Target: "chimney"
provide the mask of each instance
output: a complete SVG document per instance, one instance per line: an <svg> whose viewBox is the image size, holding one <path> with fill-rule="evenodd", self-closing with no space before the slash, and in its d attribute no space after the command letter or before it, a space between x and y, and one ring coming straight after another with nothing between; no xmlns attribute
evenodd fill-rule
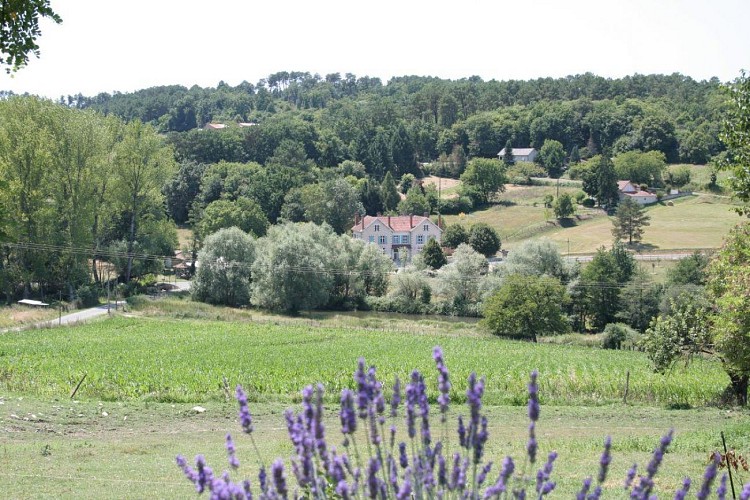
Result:
<svg viewBox="0 0 750 500"><path fill-rule="evenodd" d="M410 222L410 228L413 228L414 227L413 222L413 214L409 214Z"/></svg>
<svg viewBox="0 0 750 500"><path fill-rule="evenodd" d="M365 226L365 217L367 216L363 216L361 219L361 229L364 230Z"/></svg>
<svg viewBox="0 0 750 500"><path fill-rule="evenodd" d="M360 224L360 217L359 213L356 213L355 216L355 220L354 225L356 226Z"/></svg>
<svg viewBox="0 0 750 500"><path fill-rule="evenodd" d="M387 224L390 229L391 226L391 217L392 216L388 215L387 220Z"/></svg>
<svg viewBox="0 0 750 500"><path fill-rule="evenodd" d="M427 218L428 218L429 214L428 212L424 212L424 217Z"/></svg>

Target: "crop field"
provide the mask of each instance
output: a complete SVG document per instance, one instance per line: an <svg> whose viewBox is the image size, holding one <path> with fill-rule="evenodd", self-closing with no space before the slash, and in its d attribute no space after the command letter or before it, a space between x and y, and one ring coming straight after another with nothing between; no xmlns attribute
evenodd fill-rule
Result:
<svg viewBox="0 0 750 500"><path fill-rule="evenodd" d="M225 400L227 389L243 383L253 401L296 401L301 387L318 382L324 383L330 400L336 400L342 388L354 386L352 375L358 355L377 367L380 378L389 386L396 375L405 381L414 367L431 377L434 367L431 357L432 346L442 345L454 381L466 380L472 370L487 377L486 404L524 404L526 400L526 379L531 369L539 369L543 403L561 405L602 405L622 400L627 371L630 375L629 403L683 407L715 403L729 381L717 363L698 360L665 376L652 373L645 355L637 352L610 351L563 345L537 345L481 335L471 337L447 333L407 334L403 332L259 324L121 317L78 327L10 333L0 336L0 391L39 397L66 397L85 374L78 397L112 401L200 402ZM451 396L456 402L466 398L461 390L455 389Z"/></svg>

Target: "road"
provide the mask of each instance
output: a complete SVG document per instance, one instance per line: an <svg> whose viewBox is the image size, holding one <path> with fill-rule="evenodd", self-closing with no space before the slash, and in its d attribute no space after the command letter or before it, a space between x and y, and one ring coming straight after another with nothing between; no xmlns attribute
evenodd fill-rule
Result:
<svg viewBox="0 0 750 500"><path fill-rule="evenodd" d="M643 261L647 261L680 260L690 256L693 252L684 252L682 253L672 253L646 254L636 253L632 254L635 260ZM564 257L569 260L573 260L579 262L589 262L593 259L594 255L576 255Z"/></svg>
<svg viewBox="0 0 750 500"><path fill-rule="evenodd" d="M67 325L80 323L93 318L107 314L110 309L114 312L116 306L119 310L127 303L124 301L118 301L116 304L112 303L109 305L103 305L92 308L82 310L67 314L55 319L35 324L35 327L40 328L52 327L62 325Z"/></svg>

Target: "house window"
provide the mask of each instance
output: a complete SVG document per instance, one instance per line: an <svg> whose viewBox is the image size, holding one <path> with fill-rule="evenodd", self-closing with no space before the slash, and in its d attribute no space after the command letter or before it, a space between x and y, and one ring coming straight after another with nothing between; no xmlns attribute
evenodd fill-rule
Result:
<svg viewBox="0 0 750 500"><path fill-rule="evenodd" d="M423 231L427 232L428 230L429 232L429 226L428 224L424 224L423 227Z"/></svg>
<svg viewBox="0 0 750 500"><path fill-rule="evenodd" d="M382 244L386 244L387 242L387 237L385 235L381 235L380 237L379 235L379 243Z"/></svg>
<svg viewBox="0 0 750 500"><path fill-rule="evenodd" d="M395 235L393 236L392 237L392 244L398 244L400 239L400 237L396 235Z"/></svg>
<svg viewBox="0 0 750 500"><path fill-rule="evenodd" d="M374 226L374 230L375 232L379 232L380 231L380 227L379 224L375 224Z"/></svg>
<svg viewBox="0 0 750 500"><path fill-rule="evenodd" d="M404 244L408 244L409 242L409 236L407 235L402 235L401 238L401 243Z"/></svg>
<svg viewBox="0 0 750 500"><path fill-rule="evenodd" d="M424 235L418 235L417 238L417 244L423 244L424 242Z"/></svg>
<svg viewBox="0 0 750 500"><path fill-rule="evenodd" d="M374 243L375 239L374 241L374 235L370 235L369 237L369 241L370 243Z"/></svg>

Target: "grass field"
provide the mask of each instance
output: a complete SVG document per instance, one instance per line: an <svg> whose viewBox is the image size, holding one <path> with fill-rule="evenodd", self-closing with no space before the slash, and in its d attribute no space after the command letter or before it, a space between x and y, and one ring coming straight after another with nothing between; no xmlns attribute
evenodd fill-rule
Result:
<svg viewBox="0 0 750 500"><path fill-rule="evenodd" d="M729 380L716 362L698 361L664 376L653 373L644 354L636 352L610 351L563 345L542 345L500 339L487 335L469 336L448 332L410 334L401 331L262 324L251 322L221 322L120 317L79 327L11 333L0 336L0 391L39 397L65 397L86 373L79 397L113 401L201 402L225 399L224 378L229 388L241 383L247 387L252 401L295 401L302 386L322 381L334 401L342 388L354 386L351 377L357 355L377 366L380 377L390 385L396 375L405 381L414 367L429 375L435 370L430 356L433 345L442 345L455 380L465 380L473 369L487 376L486 400L488 404L524 404L526 376L533 369L539 369L545 404L607 404L621 400L627 371L630 375L629 402L654 405L705 405L716 401ZM450 396L459 402L466 396L456 389Z"/></svg>
<svg viewBox="0 0 750 500"><path fill-rule="evenodd" d="M32 325L47 320L52 319L57 317L59 313L57 309L52 307L40 308L14 304L10 306L4 306L0 307L0 330L7 328L22 327Z"/></svg>
<svg viewBox="0 0 750 500"><path fill-rule="evenodd" d="M636 461L642 470L660 436L673 427L677 436L657 481L657 490L665 497L678 488L685 474L699 479L709 452L720 447L719 431L724 431L731 446L746 454L750 446L750 414L746 410L712 407L681 409L709 404L718 399L728 380L716 362L698 362L665 376L653 374L643 354L565 345L541 345L497 339L478 332L471 323L399 316L320 313L296 318L265 316L255 311L220 308L169 300L140 302L134 311L152 317L120 317L71 328L35 330L0 335L0 482L7 498L113 498L185 498L195 493L174 463L174 456L204 454L217 472L226 468L225 433L233 433L242 465L238 477L256 476L253 448L239 430L231 389L240 382L249 390L259 450L264 462L293 455L281 414L289 404L298 409L302 386L323 381L329 396L327 434L338 443L337 394L343 387L354 387L353 376L358 354L377 366L379 378L389 386L396 374L404 381L413 367L425 372L430 399L435 400L437 387L431 348L442 345L453 383L451 421L468 411L463 407L465 380L472 369L488 378L484 401L490 437L486 452L497 463L508 453L522 464L527 427L526 384L529 370L539 368L542 417L537 428L541 458L553 449L560 453L553 478L559 482L553 497L572 497L583 477L596 473L603 436L612 435L614 459L606 489L615 498L628 468ZM626 371L631 371L628 404L621 403ZM87 374L74 401L68 396L83 374ZM225 321L174 318L191 314L195 317L229 319ZM325 327L330 322L361 327Z"/></svg>

